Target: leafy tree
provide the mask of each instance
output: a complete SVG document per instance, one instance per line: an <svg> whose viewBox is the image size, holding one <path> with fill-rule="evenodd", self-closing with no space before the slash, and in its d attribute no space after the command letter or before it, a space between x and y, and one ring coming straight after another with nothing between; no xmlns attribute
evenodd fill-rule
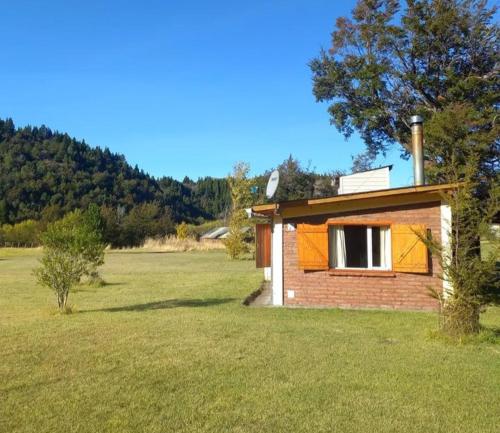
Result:
<svg viewBox="0 0 500 433"><path fill-rule="evenodd" d="M76 257L68 251L59 249L50 248L45 250L40 261L40 267L34 271L37 278L38 283L51 289L55 292L59 308L61 312L70 311L67 307L67 302L70 290L73 286L79 282L83 274L85 267L81 257L79 256Z"/></svg>
<svg viewBox="0 0 500 433"><path fill-rule="evenodd" d="M184 222L180 223L182 224L177 225L176 230L176 235L178 239L183 240L188 238L189 230L189 229L188 225Z"/></svg>
<svg viewBox="0 0 500 433"><path fill-rule="evenodd" d="M278 188L272 201L284 201L317 197L325 197L332 196L337 194L337 188L334 183L334 179L344 172L337 170L327 173L317 173L308 167L304 167L300 161L291 155L276 167L280 173L280 179ZM257 192L253 196L253 202L263 202L268 200L265 196L266 186L270 175L273 170L268 170L263 175L259 175L251 179L251 186L256 188Z"/></svg>
<svg viewBox="0 0 500 433"><path fill-rule="evenodd" d="M245 242L245 235L242 230L248 223L248 218L245 210L251 203L251 180L247 177L250 169L248 163L240 162L234 166L232 175L228 176L228 182L230 189L232 204L229 226L229 234L225 244L228 254L231 259L237 259L248 250L247 246Z"/></svg>
<svg viewBox="0 0 500 433"><path fill-rule="evenodd" d="M84 215L86 222L93 230L96 233L102 235L104 228L104 223L100 212L100 208L95 204L93 202L88 208Z"/></svg>
<svg viewBox="0 0 500 433"><path fill-rule="evenodd" d="M410 151L410 115L421 114L427 125L439 113L464 104L479 117L478 121L486 133L497 127L500 52L498 43L499 27L494 20L495 8L488 8L486 0L408 0L403 8L398 0L359 0L350 17L337 18L336 28L332 34L332 45L328 53L324 51L311 62L314 86L313 90L317 100L331 102L329 109L332 124L348 138L356 130L364 140L369 153L374 156L386 152L391 145L398 143L406 156ZM471 143L479 157L478 168L484 176L494 178L499 162L498 138ZM450 152L446 143L435 142L427 135L425 152L430 165L439 163L439 156ZM438 173L430 172L432 181ZM438 151L428 152L431 147Z"/></svg>
<svg viewBox="0 0 500 433"><path fill-rule="evenodd" d="M43 251L40 261L40 267L35 270L35 274L39 283L53 290L56 294L60 311L66 310L68 297L71 287L78 283L83 275L89 275L104 263L104 246L101 233L96 229L93 211L85 213L77 210L68 214L62 219L48 225L47 229L41 236Z"/></svg>
<svg viewBox="0 0 500 433"><path fill-rule="evenodd" d="M480 143L490 132L479 127L477 118L471 117L472 111L466 107L458 106L451 110L444 110L434 117L426 130L431 142L439 141L447 145L449 151L439 156L435 169L447 180L460 185L457 191L445 199L449 202L452 213L451 225L449 232L451 248L446 252L438 241L428 241L431 250L439 258L444 277L450 284L453 289L443 294L434 291L434 296L441 300L441 327L444 332L454 335L473 333L479 331L479 316L485 304L500 301L500 280L498 276L497 261L500 256L500 246L498 238L492 235L491 226L495 217L500 211L500 178L498 174L496 179L485 178L480 172L481 156L471 142ZM480 254L480 239L489 239L491 247L490 255ZM430 152L436 151L431 147Z"/></svg>
<svg viewBox="0 0 500 433"><path fill-rule="evenodd" d="M453 246L447 261L442 262L444 278L453 283L454 292L443 301L443 329L459 333L476 332L479 328L479 308L489 298L485 293L491 289L492 265L481 262L479 252L479 237L495 212L499 213L497 193L500 157L498 116L499 72L500 57L499 40L500 28L494 20L496 8L489 8L486 1L468 0L408 0L404 9L397 0L359 0L350 18L338 18L332 37L332 48L311 62L314 84L314 93L318 101L330 101L331 122L347 137L357 131L365 141L368 154L375 157L396 143L402 146L403 154L407 156L410 151L410 130L409 119L412 114L421 114L425 122L425 155L427 176L431 182L464 183L450 200L453 214L451 231ZM440 246L433 243L432 249L441 254Z"/></svg>
<svg viewBox="0 0 500 433"><path fill-rule="evenodd" d="M300 162L291 155L277 167L280 174L279 186L273 199L277 201L282 201L299 199L312 197L314 193L314 188L316 177L309 168L303 168Z"/></svg>
<svg viewBox="0 0 500 433"><path fill-rule="evenodd" d="M227 179L220 179L209 177L202 178L199 178L193 186L193 199L199 208L206 210L207 213L216 218L221 218L226 214L231 204L231 200L229 186Z"/></svg>
<svg viewBox="0 0 500 433"><path fill-rule="evenodd" d="M147 237L162 237L174 231L173 223L167 210L162 208L158 203L146 203L135 206L124 218L123 223L123 228L124 244L130 246L141 246Z"/></svg>
<svg viewBox="0 0 500 433"><path fill-rule="evenodd" d="M101 216L99 207L95 204L91 204L87 210L82 215L83 226L87 233L87 238L86 245L84 249L85 254L84 257L88 264L86 270L85 275L89 276L94 284L98 283L102 285L103 281L99 274L97 268L103 264L104 264L104 254L105 244L103 236L104 232L104 222Z"/></svg>
<svg viewBox="0 0 500 433"><path fill-rule="evenodd" d="M100 208L100 212L103 223L103 239L105 243L110 245L113 247L117 247L126 246L122 244L122 227L125 209L121 208L117 209L109 206L103 206Z"/></svg>
<svg viewBox="0 0 500 433"><path fill-rule="evenodd" d="M0 228L0 240L9 244L23 247L36 246L38 243L40 224L32 220L26 220L13 225L5 224Z"/></svg>
<svg viewBox="0 0 500 433"><path fill-rule="evenodd" d="M356 173L365 171L369 170L373 168L373 163L375 158L368 152L364 152L352 157L352 163L351 172Z"/></svg>
<svg viewBox="0 0 500 433"><path fill-rule="evenodd" d="M8 221L8 215L7 204L5 200L0 200L0 226L7 223Z"/></svg>

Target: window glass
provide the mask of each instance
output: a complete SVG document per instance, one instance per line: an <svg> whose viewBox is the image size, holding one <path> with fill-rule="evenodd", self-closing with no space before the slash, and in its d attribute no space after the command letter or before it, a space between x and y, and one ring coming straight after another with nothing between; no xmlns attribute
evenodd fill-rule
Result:
<svg viewBox="0 0 500 433"><path fill-rule="evenodd" d="M367 235L367 226L344 226L345 243L346 253L346 262L345 266L349 268L364 268L368 267Z"/></svg>
<svg viewBox="0 0 500 433"><path fill-rule="evenodd" d="M332 268L342 269L347 268L386 269L390 269L391 258L390 237L390 232L389 227L385 226L335 225L329 226L329 266Z"/></svg>

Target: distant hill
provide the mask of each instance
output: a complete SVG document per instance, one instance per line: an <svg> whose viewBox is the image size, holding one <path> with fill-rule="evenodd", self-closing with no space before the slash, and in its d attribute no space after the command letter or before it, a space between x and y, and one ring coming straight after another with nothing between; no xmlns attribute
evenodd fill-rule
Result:
<svg viewBox="0 0 500 433"><path fill-rule="evenodd" d="M183 183L169 177L157 179L130 165L123 155L113 153L107 148L92 147L65 134L54 131L45 126L16 128L11 119L0 120L0 223L14 223L28 219L38 220L44 218L52 220L76 208L86 208L92 202L102 207L117 209L127 214L135 207L142 204L151 203L168 213L174 222L184 221L197 222L218 218L229 208L230 198L226 179L221 179L206 177L194 182L188 179Z"/></svg>
<svg viewBox="0 0 500 433"><path fill-rule="evenodd" d="M175 231L175 223L182 222L198 223L226 217L229 211L231 199L227 180L223 178L204 177L195 181L187 177L181 182L170 177L154 178L136 166L132 168L123 155L111 152L108 148L91 147L83 141L78 141L67 134L54 131L45 126L16 128L11 119L0 120L0 226L30 220L50 222L77 208L84 209L93 203L99 206L106 223L107 238L121 245L131 245L139 243L145 236L158 236ZM280 184L274 199L279 201L302 198L328 196L337 193L332 179L341 172L318 174L290 156L277 167L280 172ZM254 178L253 183L257 190L254 196L254 202L265 202L264 191L270 171Z"/></svg>

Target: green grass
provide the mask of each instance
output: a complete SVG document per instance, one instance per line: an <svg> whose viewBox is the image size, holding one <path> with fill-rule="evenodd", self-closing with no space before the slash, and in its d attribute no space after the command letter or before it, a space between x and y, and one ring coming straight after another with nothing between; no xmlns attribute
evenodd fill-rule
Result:
<svg viewBox="0 0 500 433"><path fill-rule="evenodd" d="M339 432L496 432L500 423L500 347L494 339L467 345L451 344L428 337L436 325L436 315L429 313L303 309L250 308L240 305L243 298L257 287L261 278L250 261L228 262L222 252L188 253L108 253L102 275L111 284L102 288L81 287L70 295L70 302L78 311L71 315L54 314L54 297L47 289L36 287L31 274L37 251L0 252L0 432L10 432ZM500 309L490 309L482 318L485 326L500 329Z"/></svg>

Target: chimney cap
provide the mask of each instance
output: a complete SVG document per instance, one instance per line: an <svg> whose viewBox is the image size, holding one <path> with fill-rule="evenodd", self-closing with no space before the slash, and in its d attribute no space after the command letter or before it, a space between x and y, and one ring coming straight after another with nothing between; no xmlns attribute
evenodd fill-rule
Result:
<svg viewBox="0 0 500 433"><path fill-rule="evenodd" d="M423 119L422 116L418 115L412 115L410 119L410 124L421 123L423 123Z"/></svg>

